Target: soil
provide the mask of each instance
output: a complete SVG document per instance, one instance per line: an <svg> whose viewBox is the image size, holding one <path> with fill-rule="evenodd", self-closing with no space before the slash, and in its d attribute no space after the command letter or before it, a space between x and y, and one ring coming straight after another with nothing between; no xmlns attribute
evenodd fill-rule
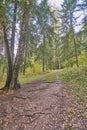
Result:
<svg viewBox="0 0 87 130"><path fill-rule="evenodd" d="M64 85L61 81L57 79L56 81L51 83L47 82L44 80L38 80L28 84L23 85L20 89L14 92L13 94L9 94L0 96L0 130L87 130L87 118L84 104L83 103L79 103L71 98L69 96L66 90Z"/></svg>

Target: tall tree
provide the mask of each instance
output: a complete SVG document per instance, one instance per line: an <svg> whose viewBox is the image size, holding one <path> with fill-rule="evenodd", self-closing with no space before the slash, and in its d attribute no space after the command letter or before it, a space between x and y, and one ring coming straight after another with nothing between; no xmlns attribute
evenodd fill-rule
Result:
<svg viewBox="0 0 87 130"><path fill-rule="evenodd" d="M10 49L10 45L7 34L7 30L6 29L7 25L9 25L9 22L7 24L6 20L7 22L7 18L5 16L7 16L7 14L4 10L4 17L6 18L3 18L1 25L3 34L4 44L4 49L6 54L7 64L7 77L6 82L4 88L1 89L4 90L14 89L18 87L18 77L20 66L22 62L22 59L25 47L25 41L27 29L29 20L29 16L31 9L33 6L33 2L30 0L29 0L26 2L27 1L23 1L21 2L22 10L22 16L20 24L20 35L18 47L17 53L15 59L14 63L13 65L13 60L12 56L13 58L14 46L15 31L16 19L17 7L18 1L16 0L14 6L13 20L11 21L13 21L12 28L11 43L11 52ZM5 5L4 4L5 8L7 8L7 5ZM12 4L11 2L10 4ZM3 4L2 6L3 8ZM9 16L8 19L9 20Z"/></svg>
<svg viewBox="0 0 87 130"><path fill-rule="evenodd" d="M69 41L64 42L65 45L66 43L69 50L71 49L70 46L72 46L73 44L74 50L74 54L76 59L76 63L77 67L79 66L78 61L78 56L77 45L75 35L75 25L76 19L74 13L75 15L77 1L75 0L70 0L72 1L66 0L64 0L64 2L62 6L62 8L60 12L61 21L62 21L61 31L62 33L62 37L67 37L65 38ZM70 41L69 39L70 37ZM72 45L71 44L72 42Z"/></svg>
<svg viewBox="0 0 87 130"><path fill-rule="evenodd" d="M14 7L13 11L14 9L13 14L12 28L12 33L11 36L12 34L11 39L11 56L12 64L13 66L14 56L14 50L15 36L16 30L16 26L17 12L17 0L14 1L14 5L13 9Z"/></svg>
<svg viewBox="0 0 87 130"><path fill-rule="evenodd" d="M44 0L37 6L36 11L37 23L38 27L41 37L41 41L43 45L40 46L42 47L40 47L42 51L42 69L44 73L45 68L47 61L46 63L47 57L47 51L46 53L47 47L47 42L50 40L46 40L50 38L50 37L53 33L53 27L52 26L54 19L50 10L50 8L48 4L48 1L46 0Z"/></svg>

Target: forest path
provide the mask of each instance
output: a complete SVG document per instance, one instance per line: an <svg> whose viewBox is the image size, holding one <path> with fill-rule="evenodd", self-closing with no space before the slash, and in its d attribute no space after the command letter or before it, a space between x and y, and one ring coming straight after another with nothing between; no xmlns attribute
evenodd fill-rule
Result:
<svg viewBox="0 0 87 130"><path fill-rule="evenodd" d="M83 120L80 120L79 122L79 116L77 121L76 116L75 118L71 116L71 112L73 112L70 107L69 105L70 103L72 104L70 99L67 96L67 94L61 81L57 77L55 82L51 83L46 82L45 80L41 80L35 81L31 83L23 85L24 86L13 94L8 95L4 96L0 96L0 130L87 130L86 127L87 124L82 124L83 122ZM84 121L85 123L87 120L86 121Z"/></svg>

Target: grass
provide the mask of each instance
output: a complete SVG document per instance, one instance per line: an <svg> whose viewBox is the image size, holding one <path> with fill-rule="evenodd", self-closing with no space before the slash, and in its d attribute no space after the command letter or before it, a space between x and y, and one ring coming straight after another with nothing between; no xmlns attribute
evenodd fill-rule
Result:
<svg viewBox="0 0 87 130"><path fill-rule="evenodd" d="M83 66L85 67L74 68L66 69L62 70L59 74L60 75L60 79L64 81L66 84L67 88L71 94L72 92L74 97L75 96L79 101L86 101L87 99L87 67Z"/></svg>
<svg viewBox="0 0 87 130"><path fill-rule="evenodd" d="M4 73L0 72L0 87L1 89L4 85L6 78L6 73L2 74Z"/></svg>
<svg viewBox="0 0 87 130"><path fill-rule="evenodd" d="M40 73L33 73L29 74L31 73L27 73L24 75L20 74L19 78L20 76L19 80L21 84L28 83L34 81L34 80L43 79L49 82L51 82L55 81L56 77L56 75L57 71L48 71L50 72Z"/></svg>
<svg viewBox="0 0 87 130"><path fill-rule="evenodd" d="M51 82L55 81L56 77L56 75L57 71L47 71L49 72L39 73L27 73L24 75L21 73L20 72L19 78L19 82L22 84L29 83L35 80L42 79L47 80L45 81ZM6 76L6 74L0 74L0 88L4 85Z"/></svg>
<svg viewBox="0 0 87 130"><path fill-rule="evenodd" d="M56 71L50 71L42 73L28 73L28 72L24 75L20 73L19 80L20 83L23 84L31 82L35 80L42 79L44 79L48 81L49 82L54 82L56 78L57 73L58 74L60 78L60 79L64 81L67 87L67 91L68 89L70 93L74 93L72 94L81 101L83 101L87 100L87 68L85 65L84 67L74 68L64 69L59 71L55 70ZM0 79L0 86L1 88L4 84L6 75L1 74Z"/></svg>

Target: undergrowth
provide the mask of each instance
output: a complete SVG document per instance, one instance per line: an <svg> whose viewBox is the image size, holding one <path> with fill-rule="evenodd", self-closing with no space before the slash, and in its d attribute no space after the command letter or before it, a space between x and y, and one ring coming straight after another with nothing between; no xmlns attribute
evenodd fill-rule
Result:
<svg viewBox="0 0 87 130"><path fill-rule="evenodd" d="M6 78L6 73L3 73L1 70L0 72L0 87L1 89L4 85Z"/></svg>
<svg viewBox="0 0 87 130"><path fill-rule="evenodd" d="M71 68L62 70L59 74L60 75L60 79L63 80L66 84L66 86L69 92L74 94L72 95L75 97L80 101L86 101L87 99L87 67L85 66L83 67L75 68Z"/></svg>

